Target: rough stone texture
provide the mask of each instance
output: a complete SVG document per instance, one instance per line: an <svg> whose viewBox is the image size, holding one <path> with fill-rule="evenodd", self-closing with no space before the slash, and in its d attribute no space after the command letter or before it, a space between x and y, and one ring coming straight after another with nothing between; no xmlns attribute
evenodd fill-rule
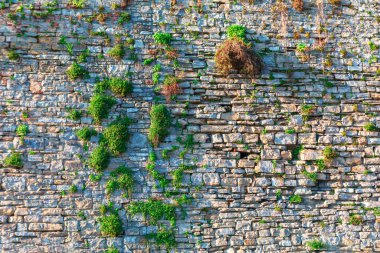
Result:
<svg viewBox="0 0 380 253"><path fill-rule="evenodd" d="M56 11L45 19L30 17L31 11L25 7L26 18L15 25L8 17L9 5L0 12L0 162L13 150L21 151L24 164L22 169L0 167L0 248L2 252L102 252L110 245L114 245L123 252L157 252L166 250L145 243L144 235L155 230L137 217L132 218L122 213L125 235L115 238L100 237L98 222L99 206L107 201L104 184L110 170L106 171L100 184L87 180L92 171L83 163L89 155L73 132L82 126L95 126L85 113L79 122L67 119L67 108L86 109L94 87L95 77L123 76L130 70L134 89L132 95L118 100L108 119L95 128L99 131L120 114L127 114L134 122L130 127L131 135L127 152L112 160L111 169L124 164L132 169L137 182L131 198L126 200L119 192L109 198L119 207L127 207L130 201L163 196L145 169L146 161L151 148L146 139L149 122L149 110L153 102L152 66L143 66L142 61L152 57L148 51L155 49L152 36L158 30L173 34L173 46L177 51L178 68L174 69L171 61L162 57L157 60L163 67L161 75L174 74L180 78L182 91L175 102L167 103L179 124L156 150L159 155L162 149L177 145L176 137L192 134L197 143L191 153L186 154L185 161L193 161L197 168L185 172L183 184L197 186L180 189L195 199L185 207L186 217L179 220L176 229L177 252L306 252L306 241L318 238L324 241L332 252L380 252L379 217L371 208L379 207L380 136L378 131L368 132L362 128L369 121L380 127L380 108L379 49L370 50L369 41L379 45L379 2L375 0L362 1L342 0L342 5L334 6L325 1L324 9L326 34L317 32L317 7L314 1L304 0L304 11L297 12L288 5L287 34L281 33L280 14L273 12L273 2L257 0L254 5L245 1L203 1L200 10L196 1L177 1L171 8L170 1L131 1L125 11L131 13L131 21L122 26L116 26L117 15L110 15L104 23L88 23L83 20L97 12L101 1L92 1L83 9L73 9L63 0ZM226 37L226 29L231 24L242 24L248 28L247 38L263 58L265 68L262 75L253 79L239 75L221 76L215 72L213 56L217 47ZM120 62L109 58L99 59L98 55L107 52L115 42L116 33L128 33L135 41L136 62L126 57ZM86 46L90 51L90 56L84 65L90 72L90 78L70 82L64 72ZM323 51L311 50L308 61L302 62L295 50L297 43L302 42L312 46L323 36L330 38ZM325 171L318 171L314 160L323 158L322 151L326 146L332 146L338 155ZM174 152L169 161L158 161L158 170L167 175L181 163L178 150ZM28 124L30 132L22 143L14 130L21 123ZM63 34L74 47L73 57L57 42ZM349 216L354 213L362 215L364 222L359 225L349 224ZM111 35L110 45L101 36L89 36L89 31L104 31ZM21 55L18 61L8 61L7 54L11 48ZM304 199L299 205L287 201L292 194L300 194ZM314 105L314 110L306 117L300 112L304 104ZM318 173L318 180L314 183L304 175L303 170ZM292 151L302 144L303 148L298 161L292 157ZM73 183L79 187L78 193L62 195ZM109 8L113 1L103 1L107 13L115 12ZM95 147L98 140L93 138L90 143L90 151ZM82 210L88 219L84 220L76 215ZM20 4L12 4L11 10L16 10ZM333 66L323 64L330 58ZM288 129L294 129L295 133L284 133ZM27 112L28 118L22 118L22 112Z"/></svg>

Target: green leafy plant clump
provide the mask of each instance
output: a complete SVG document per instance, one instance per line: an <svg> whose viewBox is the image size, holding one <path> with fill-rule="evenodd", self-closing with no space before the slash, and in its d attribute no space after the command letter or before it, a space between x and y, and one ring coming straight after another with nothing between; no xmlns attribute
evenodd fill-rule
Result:
<svg viewBox="0 0 380 253"><path fill-rule="evenodd" d="M364 128L364 130L371 132L379 130L378 129L378 128L374 123L370 122L368 123L366 123L363 128Z"/></svg>
<svg viewBox="0 0 380 253"><path fill-rule="evenodd" d="M22 124L20 124L16 129L16 134L20 137L22 138L26 136L29 131L29 129L28 125Z"/></svg>
<svg viewBox="0 0 380 253"><path fill-rule="evenodd" d="M115 46L108 51L108 55L113 58L119 60L120 60L125 56L126 52L124 46L121 44L116 44Z"/></svg>
<svg viewBox="0 0 380 253"><path fill-rule="evenodd" d="M326 146L328 147L325 147L323 151L324 161L326 162L330 162L339 155L337 153L331 146Z"/></svg>
<svg viewBox="0 0 380 253"><path fill-rule="evenodd" d="M156 161L156 155L154 152L150 152L148 158L147 165L146 163L146 168L151 176L156 180L158 181L158 185L162 188L166 187L169 183L169 182L165 177L165 176L161 174L156 170L155 171Z"/></svg>
<svg viewBox="0 0 380 253"><path fill-rule="evenodd" d="M74 109L70 109L69 112L68 118L74 121L76 121L80 120L82 116L82 112L78 110Z"/></svg>
<svg viewBox="0 0 380 253"><path fill-rule="evenodd" d="M107 148L103 145L100 145L94 149L90 155L88 163L89 166L94 169L95 172L101 172L107 168L109 164L110 160L110 153Z"/></svg>
<svg viewBox="0 0 380 253"><path fill-rule="evenodd" d="M20 55L16 52L14 50L10 50L8 53L8 58L9 60L13 60L15 61L20 59Z"/></svg>
<svg viewBox="0 0 380 253"><path fill-rule="evenodd" d="M153 36L155 43L162 45L166 45L166 46L170 45L172 39L172 35L168 33L158 32L156 32Z"/></svg>
<svg viewBox="0 0 380 253"><path fill-rule="evenodd" d="M175 235L173 230L164 228L162 228L158 230L157 233L151 233L145 236L149 240L153 240L156 244L162 246L160 245L165 246L168 251L171 249L176 246Z"/></svg>
<svg viewBox="0 0 380 253"><path fill-rule="evenodd" d="M84 8L86 4L86 0L69 0L68 3L71 7L80 9Z"/></svg>
<svg viewBox="0 0 380 253"><path fill-rule="evenodd" d="M110 126L105 129L103 134L104 138L102 141L106 144L110 151L113 155L119 155L124 152L126 151L126 144L129 138L128 129L128 127L131 121L128 117L123 117L125 118L120 118L111 123Z"/></svg>
<svg viewBox="0 0 380 253"><path fill-rule="evenodd" d="M118 210L113 207L113 203L109 203L108 205L102 205L100 209L101 215L102 215L98 220L100 224L100 231L103 236L114 237L116 237L122 234L123 232L122 222L119 216L118 211Z"/></svg>
<svg viewBox="0 0 380 253"><path fill-rule="evenodd" d="M154 146L157 146L159 142L163 140L169 133L169 131L168 130L171 124L171 119L169 110L163 105L159 105L153 105L151 111L150 110L151 124L149 130L148 138Z"/></svg>
<svg viewBox="0 0 380 253"><path fill-rule="evenodd" d="M121 166L111 172L111 179L107 182L106 187L107 194L110 194L116 191L116 190L120 190L124 191L127 195L127 196L131 196L133 188L134 182L132 171L128 168L124 166Z"/></svg>
<svg viewBox="0 0 380 253"><path fill-rule="evenodd" d="M90 102L90 106L89 104L88 110L90 114L94 119L97 124L101 123L102 119L108 117L109 112L112 107L116 104L116 100L110 96L108 96L104 94L96 94L91 98Z"/></svg>
<svg viewBox="0 0 380 253"><path fill-rule="evenodd" d="M171 225L175 227L176 221L176 217L175 206L171 204L167 204L159 200L151 199L145 202L143 201L136 201L131 203L128 207L127 212L132 216L138 214L142 214L144 218L148 220L149 224L153 225L157 225L159 220L169 220Z"/></svg>
<svg viewBox="0 0 380 253"><path fill-rule="evenodd" d="M122 79L123 78L111 78L109 81L109 85L111 90L115 95L119 96L124 97L132 92L133 89L132 84L130 81Z"/></svg>
<svg viewBox="0 0 380 253"><path fill-rule="evenodd" d="M106 249L105 253L120 253L120 252L113 244L112 246Z"/></svg>
<svg viewBox="0 0 380 253"><path fill-rule="evenodd" d="M88 71L82 66L76 62L73 62L71 66L67 69L66 73L70 80L74 80L79 78L83 78L87 76L88 75Z"/></svg>
<svg viewBox="0 0 380 253"><path fill-rule="evenodd" d="M4 159L3 164L6 167L22 168L23 166L22 158L20 153L15 153L13 152Z"/></svg>
<svg viewBox="0 0 380 253"><path fill-rule="evenodd" d="M294 204L298 204L302 202L302 197L299 195L296 194L289 197L289 202Z"/></svg>
<svg viewBox="0 0 380 253"><path fill-rule="evenodd" d="M307 247L311 250L322 250L328 247L327 246L323 241L322 241L318 239L313 239L313 240L306 242Z"/></svg>
<svg viewBox="0 0 380 253"><path fill-rule="evenodd" d="M246 28L244 26L240 25L231 25L227 30L227 36L230 38L238 38L244 40L246 35Z"/></svg>
<svg viewBox="0 0 380 253"><path fill-rule="evenodd" d="M89 141L93 135L94 136L97 135L97 131L95 129L87 127L83 127L83 128L76 131L76 135L80 140L85 141Z"/></svg>
<svg viewBox="0 0 380 253"><path fill-rule="evenodd" d="M364 222L363 217L357 214L350 214L349 220L349 224L354 225L360 225Z"/></svg>

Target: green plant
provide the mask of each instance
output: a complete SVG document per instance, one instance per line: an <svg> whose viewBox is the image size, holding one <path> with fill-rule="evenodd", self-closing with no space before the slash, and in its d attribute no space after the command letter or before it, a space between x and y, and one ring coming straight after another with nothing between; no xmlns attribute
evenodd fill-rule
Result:
<svg viewBox="0 0 380 253"><path fill-rule="evenodd" d="M110 194L119 189L125 191L128 196L131 196L133 188L134 182L132 171L128 168L124 166L121 166L111 172L111 179L107 182L106 187L107 194Z"/></svg>
<svg viewBox="0 0 380 253"><path fill-rule="evenodd" d="M107 168L109 164L110 160L110 153L107 148L103 145L101 145L94 149L90 155L88 163L90 167L94 169L94 171L99 172L101 172Z"/></svg>
<svg viewBox="0 0 380 253"><path fill-rule="evenodd" d="M308 118L315 109L313 105L309 105L305 104L301 106L301 115L303 116L304 120L307 120Z"/></svg>
<svg viewBox="0 0 380 253"><path fill-rule="evenodd" d="M85 141L89 141L93 135L94 136L98 134L97 133L95 129L87 127L83 127L83 128L76 131L76 135L80 140Z"/></svg>
<svg viewBox="0 0 380 253"><path fill-rule="evenodd" d="M6 167L22 168L23 166L22 158L20 153L15 153L13 152L5 158L3 162L3 165Z"/></svg>
<svg viewBox="0 0 380 253"><path fill-rule="evenodd" d="M325 147L323 151L324 161L326 162L330 162L339 155L337 153L331 146L326 146L328 147Z"/></svg>
<svg viewBox="0 0 380 253"><path fill-rule="evenodd" d="M307 47L306 43L298 43L296 46L296 51L303 53L308 49L308 45Z"/></svg>
<svg viewBox="0 0 380 253"><path fill-rule="evenodd" d="M176 246L175 235L173 230L170 230L165 228L161 228L156 232L158 233L151 233L145 236L149 240L153 240L157 245L161 245L165 246L168 251L174 247Z"/></svg>
<svg viewBox="0 0 380 253"><path fill-rule="evenodd" d="M325 163L324 159L318 159L317 161L316 159L316 164L318 168L319 171L325 170L327 167Z"/></svg>
<svg viewBox="0 0 380 253"><path fill-rule="evenodd" d="M76 62L73 62L71 66L67 69L66 73L70 80L74 80L80 78L82 78L88 75L88 71L82 66Z"/></svg>
<svg viewBox="0 0 380 253"><path fill-rule="evenodd" d="M102 215L98 220L100 224L100 231L103 236L116 237L122 234L123 232L122 222L118 214L118 210L113 207L113 203L109 203L108 205L102 205L100 211Z"/></svg>
<svg viewBox="0 0 380 253"><path fill-rule="evenodd" d="M175 170L171 172L173 179L172 183L175 188L180 188L182 184L183 175L184 171L188 170L193 169L194 166L184 165L186 164L181 163L178 169Z"/></svg>
<svg viewBox="0 0 380 253"><path fill-rule="evenodd" d="M315 172L308 172L307 170L303 170L302 173L304 175L308 178L315 183L317 182L317 180L318 174Z"/></svg>
<svg viewBox="0 0 380 253"><path fill-rule="evenodd" d="M19 137L24 138L27 134L29 132L29 128L28 126L24 124L19 124L21 125L18 125L16 129L16 133Z"/></svg>
<svg viewBox="0 0 380 253"><path fill-rule="evenodd" d="M90 51L91 50L87 49L85 50L77 57L77 61L78 63L82 63L87 61L87 57L91 56L90 55Z"/></svg>
<svg viewBox="0 0 380 253"><path fill-rule="evenodd" d="M244 40L246 35L246 28L244 26L240 25L231 25L227 30L227 36L230 38L238 38Z"/></svg>
<svg viewBox="0 0 380 253"><path fill-rule="evenodd" d="M89 104L88 110L90 114L94 119L97 124L101 123L101 120L107 117L111 108L116 104L116 100L113 98L109 96L102 94L96 94L91 98L90 102L90 106Z"/></svg>
<svg viewBox="0 0 380 253"><path fill-rule="evenodd" d="M20 57L20 55L13 50L10 50L8 53L8 59L11 60L18 60Z"/></svg>
<svg viewBox="0 0 380 253"><path fill-rule="evenodd" d="M71 7L81 9L85 7L86 1L87 0L69 0L68 3Z"/></svg>
<svg viewBox="0 0 380 253"><path fill-rule="evenodd" d="M363 217L357 214L350 214L349 220L349 224L354 225L360 225L364 222Z"/></svg>
<svg viewBox="0 0 380 253"><path fill-rule="evenodd" d="M153 58L147 58L149 59L145 59L143 62L143 65L146 66L150 65L154 60Z"/></svg>
<svg viewBox="0 0 380 253"><path fill-rule="evenodd" d="M298 204L302 202L302 197L296 194L289 197L289 202L291 203Z"/></svg>
<svg viewBox="0 0 380 253"><path fill-rule="evenodd" d="M155 43L168 46L169 45L170 45L172 39L172 35L168 33L158 32L156 32L153 36Z"/></svg>
<svg viewBox="0 0 380 253"><path fill-rule="evenodd" d="M304 149L302 145L295 147L292 151L292 158L293 160L297 160L299 159L299 155L302 150Z"/></svg>
<svg viewBox="0 0 380 253"><path fill-rule="evenodd" d="M313 239L313 240L306 242L307 247L311 250L321 250L326 248L328 246L320 240L318 239Z"/></svg>
<svg viewBox="0 0 380 253"><path fill-rule="evenodd" d="M374 42L370 41L369 43L368 41L368 44L370 48L371 51L374 51L378 49L378 47Z"/></svg>
<svg viewBox="0 0 380 253"><path fill-rule="evenodd" d="M120 17L118 19L118 24L121 25L122 25L127 22L130 21L131 15L129 13L125 12L121 13L120 12Z"/></svg>
<svg viewBox="0 0 380 253"><path fill-rule="evenodd" d="M368 123L366 123L363 128L367 131L377 131L378 129L376 125L374 123L370 122Z"/></svg>
<svg viewBox="0 0 380 253"><path fill-rule="evenodd" d="M111 247L107 248L105 252L103 253L119 253L119 251L113 244Z"/></svg>
<svg viewBox="0 0 380 253"><path fill-rule="evenodd" d="M155 169L156 163L156 156L154 152L150 152L148 158L147 165L146 163L146 168L151 176L156 180L158 181L158 185L163 188L167 186L169 183L167 179Z"/></svg>
<svg viewBox="0 0 380 253"><path fill-rule="evenodd" d="M124 46L121 44L117 44L107 52L109 56L118 60L120 60L124 57L126 52L125 51Z"/></svg>
<svg viewBox="0 0 380 253"><path fill-rule="evenodd" d="M78 110L74 109L70 109L69 112L68 118L74 121L76 121L80 120L82 116L82 112Z"/></svg>
<svg viewBox="0 0 380 253"><path fill-rule="evenodd" d="M132 92L133 89L132 84L130 81L122 79L123 78L111 78L109 81L109 85L111 90L115 95L119 96L124 97Z"/></svg>
<svg viewBox="0 0 380 253"><path fill-rule="evenodd" d="M82 210L78 212L77 216L82 219L85 220L86 220L86 218L85 214L83 210Z"/></svg>
<svg viewBox="0 0 380 253"><path fill-rule="evenodd" d="M149 130L148 138L154 146L157 146L159 142L163 140L169 133L169 131L168 130L171 124L171 119L169 110L163 105L153 105L151 110L150 112L151 122Z"/></svg>
<svg viewBox="0 0 380 253"><path fill-rule="evenodd" d="M286 129L285 132L287 134L292 134L296 133L295 129L291 128L292 129Z"/></svg>
<svg viewBox="0 0 380 253"><path fill-rule="evenodd" d="M128 207L127 212L132 216L138 214L142 214L144 218L148 220L149 224L153 225L157 225L159 220L169 220L171 225L174 226L176 223L176 217L175 206L171 204L167 204L159 200L151 199L151 198L146 201L136 201L131 203Z"/></svg>
<svg viewBox="0 0 380 253"><path fill-rule="evenodd" d="M123 117L125 118L119 118L110 124L104 131L103 136L104 134L104 139L102 140L106 144L110 151L113 155L119 155L124 152L126 151L126 141L127 143L129 137L128 130L128 125L129 127L131 120L127 117Z"/></svg>
<svg viewBox="0 0 380 253"><path fill-rule="evenodd" d="M95 182L99 182L101 180L102 176L102 174L90 174L89 177L90 181Z"/></svg>
<svg viewBox="0 0 380 253"><path fill-rule="evenodd" d="M73 194L77 192L78 190L77 186L73 184L73 186L72 184L69 188L69 193Z"/></svg>

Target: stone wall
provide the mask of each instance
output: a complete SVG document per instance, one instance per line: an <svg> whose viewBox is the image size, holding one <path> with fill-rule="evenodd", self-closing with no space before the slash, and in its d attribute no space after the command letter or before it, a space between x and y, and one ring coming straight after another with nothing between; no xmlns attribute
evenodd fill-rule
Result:
<svg viewBox="0 0 380 253"><path fill-rule="evenodd" d="M378 129L370 132L363 127L370 122L380 128L380 60L379 46L380 5L377 0L344 0L337 6L326 1L320 9L313 0L304 0L304 10L297 13L286 0L287 12L273 1L256 0L253 4L248 1L131 1L125 10L111 10L112 1L89 1L84 9L69 8L65 0L59 2L59 8L44 18L34 15L47 8L37 0L33 11L26 7L34 1L24 1L24 20L21 12L15 12L23 3L5 3L0 13L0 162L12 152L22 153L23 168L2 167L0 177L0 249L4 252L102 252L112 244L122 252L165 252L165 248L147 243L143 236L158 229L145 223L141 216L131 217L125 211L131 201L144 200L153 197L171 201L155 183L145 168L149 152L154 150L159 158L156 167L170 179L170 173L184 161L197 167L185 171L181 193L193 197L191 203L184 206L184 216L179 209L176 231L177 252L307 252L307 242L316 238L322 240L331 252L380 252L378 179L380 167L380 137ZM75 130L89 125L100 131L119 115L126 115L133 120L127 152L114 159L98 184L87 179L93 172L85 163L92 149L97 146L98 138L92 138L87 151L75 135ZM265 67L261 75L253 78L237 74L222 77L214 68L214 52L226 37L226 30L232 23L247 27L247 39L263 59ZM95 125L86 111L97 77L125 76L128 71L134 87L132 95L120 99L102 125ZM175 122L166 140L153 150L146 137L150 123L149 110L153 103L165 103L170 110ZM106 196L105 181L114 167L125 165L132 169L136 182L131 199L119 193ZM124 235L116 238L102 237L99 232L99 206L109 201L114 202L123 221ZM170 102L154 92L152 81L152 65L161 63L161 81L165 74L173 74L181 80L182 93ZM159 30L173 34L172 46L179 53L175 62L160 55L150 67L142 64L158 47L151 36ZM70 81L64 71L86 47L90 52L87 62L82 64L90 73L90 78ZM128 33L134 40L134 48L120 62L108 57L107 52L118 41L117 34L125 41ZM176 137L184 138L191 134L196 144L181 160L180 153L184 149ZM67 119L68 107L84 111L79 122ZM105 7L106 19L89 22L85 19L97 13L103 3ZM16 133L16 126L27 123L29 130L23 141ZM181 147L171 154L170 160L161 159L161 151L175 145ZM326 147L332 147L338 156L327 163L323 153ZM74 46L72 55L58 42L63 35ZM121 12L131 13L131 20L122 25L116 25ZM295 50L301 41L313 49L303 55ZM12 48L21 57L17 60L9 60L7 56ZM88 34L105 30L110 39ZM301 203L290 203L289 198L295 195L302 197ZM80 189L75 193L67 193L72 184ZM317 169L320 161L326 162L325 169ZM350 218L355 215L361 221L357 224ZM16 13L15 22L8 13ZM86 219L77 216L82 210Z"/></svg>

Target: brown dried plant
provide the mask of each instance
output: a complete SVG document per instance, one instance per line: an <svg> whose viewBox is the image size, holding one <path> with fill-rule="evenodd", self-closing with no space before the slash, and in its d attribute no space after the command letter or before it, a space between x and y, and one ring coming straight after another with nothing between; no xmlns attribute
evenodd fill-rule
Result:
<svg viewBox="0 0 380 253"><path fill-rule="evenodd" d="M178 79L174 76L170 75L167 75L165 78L164 83L161 88L161 92L165 97L168 102L170 101L173 96L177 95L181 92L181 88L180 88Z"/></svg>
<svg viewBox="0 0 380 253"><path fill-rule="evenodd" d="M231 70L235 70L241 73L249 75L256 75L260 73L262 69L262 61L254 52L243 40L236 38L231 38L224 41L222 45L218 48L215 56L216 68L223 74L230 74Z"/></svg>

